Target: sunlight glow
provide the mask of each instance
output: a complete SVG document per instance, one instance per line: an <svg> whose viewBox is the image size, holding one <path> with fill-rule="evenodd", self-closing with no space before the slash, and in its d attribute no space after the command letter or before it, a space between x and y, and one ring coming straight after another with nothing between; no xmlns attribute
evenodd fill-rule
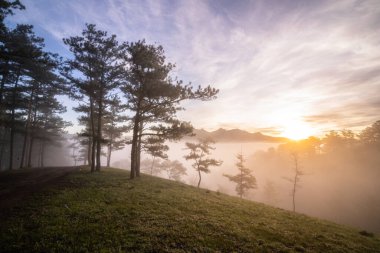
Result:
<svg viewBox="0 0 380 253"><path fill-rule="evenodd" d="M303 122L294 122L294 123L284 126L283 130L281 135L287 138L294 140L298 140L305 139L314 134L315 134L315 129L314 129L309 125Z"/></svg>

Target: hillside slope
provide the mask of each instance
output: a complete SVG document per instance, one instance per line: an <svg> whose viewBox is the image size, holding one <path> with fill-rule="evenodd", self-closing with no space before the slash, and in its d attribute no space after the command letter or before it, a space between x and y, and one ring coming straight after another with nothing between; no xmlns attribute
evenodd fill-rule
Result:
<svg viewBox="0 0 380 253"><path fill-rule="evenodd" d="M0 252L234 252L380 252L380 238L354 229L244 200L170 181L144 175L140 178L132 181L128 179L128 172L114 169L105 169L101 172L92 174L86 171L74 171L40 191L37 191L11 207L0 209ZM0 172L0 190L4 192L7 182L1 179L2 175ZM21 170L18 175L13 179L22 178Z"/></svg>

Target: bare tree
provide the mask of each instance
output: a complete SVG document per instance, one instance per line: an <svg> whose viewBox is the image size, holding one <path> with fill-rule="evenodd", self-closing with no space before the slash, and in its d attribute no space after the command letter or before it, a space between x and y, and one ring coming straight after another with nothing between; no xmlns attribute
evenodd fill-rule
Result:
<svg viewBox="0 0 380 253"><path fill-rule="evenodd" d="M300 178L303 174L304 175L302 171L299 169L301 169L300 165L300 161L298 152L292 152L291 155L291 157L293 165L294 173L295 173L293 178L289 179L288 180L293 184L293 188L291 193L292 197L293 211L294 213L296 209L296 197L297 187L299 187L298 182L299 184Z"/></svg>

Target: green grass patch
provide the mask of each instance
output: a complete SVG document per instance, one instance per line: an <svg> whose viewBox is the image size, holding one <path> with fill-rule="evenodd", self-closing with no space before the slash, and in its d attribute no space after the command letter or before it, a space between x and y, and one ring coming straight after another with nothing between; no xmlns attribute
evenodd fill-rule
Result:
<svg viewBox="0 0 380 253"><path fill-rule="evenodd" d="M367 236L358 230L298 214L214 192L196 188L186 185L145 175L135 180L128 180L128 172L115 169L105 169L101 172L92 174L85 171L75 172L64 178L56 185L33 195L10 210L3 212L0 231L0 252L380 252L380 240L377 235Z"/></svg>

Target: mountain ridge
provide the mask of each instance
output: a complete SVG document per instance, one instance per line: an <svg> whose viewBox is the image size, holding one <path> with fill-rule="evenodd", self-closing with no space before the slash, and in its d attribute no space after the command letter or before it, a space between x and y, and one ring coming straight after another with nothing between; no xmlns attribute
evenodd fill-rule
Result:
<svg viewBox="0 0 380 253"><path fill-rule="evenodd" d="M265 135L260 132L256 132L252 133L244 130L238 129L237 128L228 130L223 128L220 128L214 131L209 131L202 129L194 129L193 133L196 134L190 138L206 139L210 139L216 142L268 142L281 143L289 141L289 139L284 137L276 137L268 135Z"/></svg>

